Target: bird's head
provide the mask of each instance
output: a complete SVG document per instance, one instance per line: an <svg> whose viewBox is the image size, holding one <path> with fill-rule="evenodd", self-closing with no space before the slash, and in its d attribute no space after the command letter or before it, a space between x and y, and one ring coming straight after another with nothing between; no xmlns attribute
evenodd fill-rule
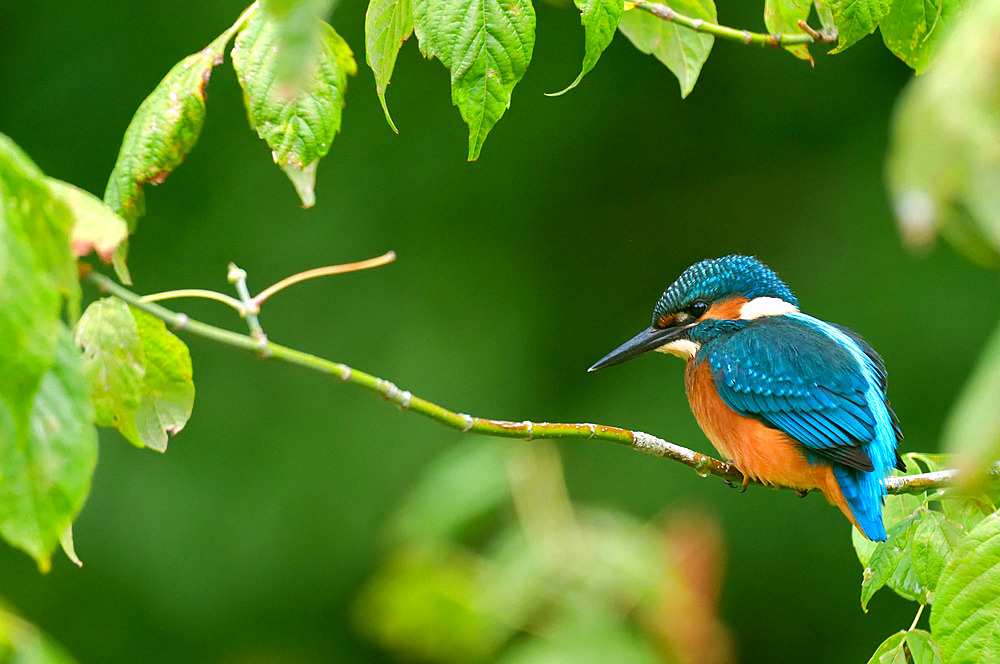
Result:
<svg viewBox="0 0 1000 664"><path fill-rule="evenodd" d="M591 371L623 362L651 350L673 354L688 359L693 358L704 343L721 334L731 333L746 325L747 321L767 315L779 315L797 311L797 300L790 290L771 269L755 258L741 255L730 255L719 258L704 260L689 267L666 289L654 308L651 326L617 348L592 366Z"/></svg>

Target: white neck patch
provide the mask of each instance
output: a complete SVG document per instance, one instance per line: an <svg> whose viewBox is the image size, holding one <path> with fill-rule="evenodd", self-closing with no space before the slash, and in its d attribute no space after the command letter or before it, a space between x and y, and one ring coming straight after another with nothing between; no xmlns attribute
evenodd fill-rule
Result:
<svg viewBox="0 0 1000 664"><path fill-rule="evenodd" d="M740 311L740 317L744 320L751 320L759 318L763 316L775 316L798 312L799 308L779 298L769 297L757 297L743 305Z"/></svg>
<svg viewBox="0 0 1000 664"><path fill-rule="evenodd" d="M674 355L684 359L691 359L695 357L700 349L700 344L687 339L680 339L666 343L656 348L655 351Z"/></svg>

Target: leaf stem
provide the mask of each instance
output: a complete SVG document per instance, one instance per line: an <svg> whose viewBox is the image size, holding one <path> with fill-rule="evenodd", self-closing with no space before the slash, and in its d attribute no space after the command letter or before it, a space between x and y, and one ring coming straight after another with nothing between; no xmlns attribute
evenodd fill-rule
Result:
<svg viewBox="0 0 1000 664"><path fill-rule="evenodd" d="M718 38L737 42L749 45L754 44L766 47L780 48L786 46L816 43L836 43L837 36L819 32L800 23L803 33L787 35L779 33L774 34L758 33L728 27L680 14L668 5L642 0L627 3L662 19L695 31L713 35Z"/></svg>
<svg viewBox="0 0 1000 664"><path fill-rule="evenodd" d="M520 438L525 440L562 438L603 440L624 445L641 452L676 461L693 469L702 477L713 475L732 483L743 483L743 475L735 466L644 432L591 423L560 423L495 420L452 411L401 389L392 382L339 363L270 342L265 336L248 336L190 319L187 315L171 311L153 302L146 300L100 273L90 272L84 278L100 289L164 321L175 329L256 354L263 359L272 359L300 366L358 386L376 394L403 410L415 412L456 430L499 437ZM918 493L952 485L957 471L946 470L929 473L892 477L885 482L890 494ZM994 479L1000 478L1000 464L994 464L988 475Z"/></svg>
<svg viewBox="0 0 1000 664"><path fill-rule="evenodd" d="M179 289L142 296L141 300L145 302L152 302L180 298L200 298L209 299L221 302L234 309L242 315L244 311L244 305L239 301L227 295L213 291L201 289Z"/></svg>
<svg viewBox="0 0 1000 664"><path fill-rule="evenodd" d="M316 268L295 274L283 279L262 291L250 300L258 307L272 295L289 286L312 278L363 270L387 264L395 260L396 256L395 252L390 251L380 256L351 263Z"/></svg>
<svg viewBox="0 0 1000 664"><path fill-rule="evenodd" d="M918 610L912 623L908 631L913 631L917 626L919 620L925 608L926 604L920 604Z"/></svg>

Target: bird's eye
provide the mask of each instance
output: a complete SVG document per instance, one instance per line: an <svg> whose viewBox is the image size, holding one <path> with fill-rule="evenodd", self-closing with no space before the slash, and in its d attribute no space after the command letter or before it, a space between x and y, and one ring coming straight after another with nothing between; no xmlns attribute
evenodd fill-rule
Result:
<svg viewBox="0 0 1000 664"><path fill-rule="evenodd" d="M709 305L705 302L700 300L694 302L685 309L685 311L695 318L700 318L709 309Z"/></svg>

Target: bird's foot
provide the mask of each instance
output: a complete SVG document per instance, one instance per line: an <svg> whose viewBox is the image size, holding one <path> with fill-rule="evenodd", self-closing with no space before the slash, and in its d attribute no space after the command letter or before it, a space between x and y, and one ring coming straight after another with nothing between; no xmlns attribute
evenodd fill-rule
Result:
<svg viewBox="0 0 1000 664"><path fill-rule="evenodd" d="M805 497L809 494L810 490L811 489L795 489L794 492L797 498L803 498Z"/></svg>
<svg viewBox="0 0 1000 664"><path fill-rule="evenodd" d="M740 493L745 493L747 489L750 479L748 475L744 474L741 488Z"/></svg>
<svg viewBox="0 0 1000 664"><path fill-rule="evenodd" d="M733 481L728 479L724 479L724 482L729 486L733 488L740 487L740 493L744 493L747 489L750 480L749 476L745 473L736 465L734 461L730 460L725 463L730 466L742 475L742 482L738 485Z"/></svg>

